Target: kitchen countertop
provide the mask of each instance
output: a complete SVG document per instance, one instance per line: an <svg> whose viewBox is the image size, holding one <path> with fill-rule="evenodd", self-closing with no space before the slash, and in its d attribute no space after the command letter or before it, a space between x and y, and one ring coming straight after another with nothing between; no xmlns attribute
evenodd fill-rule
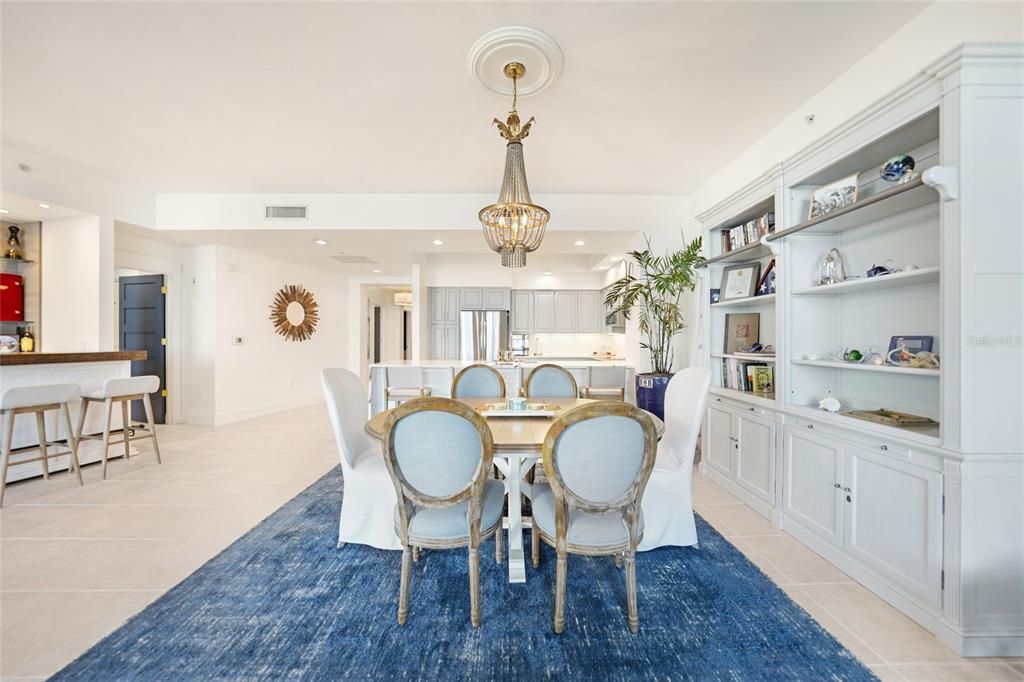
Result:
<svg viewBox="0 0 1024 682"><path fill-rule="evenodd" d="M147 351L113 351L109 352L78 352L56 353L31 352L27 353L6 353L0 354L0 366L8 366L71 363L106 362L145 360L147 356Z"/></svg>

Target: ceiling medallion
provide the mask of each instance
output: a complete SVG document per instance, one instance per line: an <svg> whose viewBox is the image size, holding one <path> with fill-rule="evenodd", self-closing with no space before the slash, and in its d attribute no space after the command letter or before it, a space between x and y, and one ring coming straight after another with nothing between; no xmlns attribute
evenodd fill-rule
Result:
<svg viewBox="0 0 1024 682"><path fill-rule="evenodd" d="M525 97L543 92L559 77L563 67L563 55L557 43L547 34L534 28L519 26L509 26L493 30L480 37L471 48L467 56L467 65L471 75L490 91L502 96L511 96L513 86L505 76L504 67L511 62L517 62L525 67L525 74L517 80L518 96Z"/></svg>
<svg viewBox="0 0 1024 682"><path fill-rule="evenodd" d="M496 118L492 121L497 125L501 137L507 140L504 176L497 203L483 208L478 214L488 246L500 255L503 267L520 268L525 266L527 253L535 251L541 244L550 215L548 211L532 202L528 186L523 155L522 142L529 134L534 121L532 117L522 125L517 110L517 82L526 72L525 66L518 62L510 62L504 68L505 75L512 80L512 108L505 123Z"/></svg>

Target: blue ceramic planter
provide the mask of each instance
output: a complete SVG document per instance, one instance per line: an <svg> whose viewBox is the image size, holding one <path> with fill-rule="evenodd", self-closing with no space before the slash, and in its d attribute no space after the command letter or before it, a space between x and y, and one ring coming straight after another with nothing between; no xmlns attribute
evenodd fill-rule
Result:
<svg viewBox="0 0 1024 682"><path fill-rule="evenodd" d="M672 377L672 374L654 374L640 374L636 376L636 394L638 407L648 411L655 415L660 419L664 420L664 403L667 386Z"/></svg>

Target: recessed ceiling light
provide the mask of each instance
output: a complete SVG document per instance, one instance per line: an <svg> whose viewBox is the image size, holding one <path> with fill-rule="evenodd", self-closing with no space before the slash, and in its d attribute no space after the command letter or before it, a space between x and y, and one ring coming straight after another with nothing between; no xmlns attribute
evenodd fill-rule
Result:
<svg viewBox="0 0 1024 682"><path fill-rule="evenodd" d="M545 276L549 276L552 275L552 272L548 271L546 271L543 273Z"/></svg>
<svg viewBox="0 0 1024 682"><path fill-rule="evenodd" d="M602 265L598 267L600 268L598 269L603 270L607 270L608 268L608 266L606 265Z"/></svg>
<svg viewBox="0 0 1024 682"><path fill-rule="evenodd" d="M321 246L326 246L328 243L328 241L323 239L318 239L314 240L314 243Z"/></svg>
<svg viewBox="0 0 1024 682"><path fill-rule="evenodd" d="M579 247L585 246L585 242L582 240L577 240L574 242L574 246Z"/></svg>
<svg viewBox="0 0 1024 682"><path fill-rule="evenodd" d="M9 211L6 209L0 208L0 214L9 214Z"/></svg>
<svg viewBox="0 0 1024 682"><path fill-rule="evenodd" d="M44 209L49 209L50 207L50 205L45 203L40 203L39 202L38 207Z"/></svg>
<svg viewBox="0 0 1024 682"><path fill-rule="evenodd" d="M376 274L381 272L381 270L377 269L373 269L372 272Z"/></svg>
<svg viewBox="0 0 1024 682"><path fill-rule="evenodd" d="M443 240L438 239L434 239L432 243L436 246L440 246L444 244Z"/></svg>

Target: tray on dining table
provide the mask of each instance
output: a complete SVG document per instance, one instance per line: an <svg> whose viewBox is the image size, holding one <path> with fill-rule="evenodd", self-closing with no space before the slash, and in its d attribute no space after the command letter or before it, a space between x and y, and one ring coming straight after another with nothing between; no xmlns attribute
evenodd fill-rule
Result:
<svg viewBox="0 0 1024 682"><path fill-rule="evenodd" d="M527 403L526 408L516 409L510 409L507 404L503 402L482 405L478 408L478 412L484 417L507 417L522 418L527 417L550 418L554 417L561 408L557 405L545 403Z"/></svg>

